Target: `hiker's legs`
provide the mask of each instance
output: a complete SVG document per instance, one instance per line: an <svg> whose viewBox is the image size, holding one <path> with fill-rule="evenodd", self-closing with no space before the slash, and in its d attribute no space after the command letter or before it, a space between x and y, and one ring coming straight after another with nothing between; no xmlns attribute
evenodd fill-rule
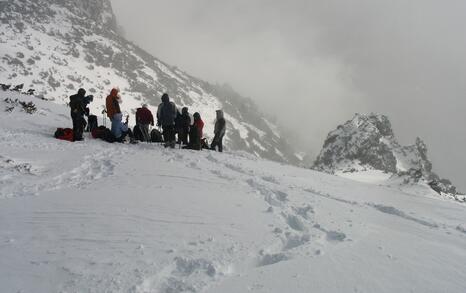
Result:
<svg viewBox="0 0 466 293"><path fill-rule="evenodd" d="M187 145L188 143L188 130L185 128L180 128L178 131L178 143L181 144Z"/></svg>
<svg viewBox="0 0 466 293"><path fill-rule="evenodd" d="M144 140L144 141L149 142L150 142L149 128L149 124L140 124L139 126L143 136Z"/></svg>
<svg viewBox="0 0 466 293"><path fill-rule="evenodd" d="M174 126L170 126L169 129L169 139L171 143L172 141L172 143L176 141L176 135L175 131Z"/></svg>
<svg viewBox="0 0 466 293"><path fill-rule="evenodd" d="M174 147L175 145L176 140L175 135L175 130L173 125L166 125L168 126L163 126L163 134L165 145L165 146L169 146Z"/></svg>
<svg viewBox="0 0 466 293"><path fill-rule="evenodd" d="M183 128L182 132L183 130L183 134L182 139L183 144L187 145L188 143L188 138L189 128Z"/></svg>
<svg viewBox="0 0 466 293"><path fill-rule="evenodd" d="M211 147L211 150L216 150L216 146L218 145L218 136L216 133L212 141L211 145L210 149Z"/></svg>
<svg viewBox="0 0 466 293"><path fill-rule="evenodd" d="M74 114L72 114L73 130L73 139L76 141L82 140L83 139L82 135L83 135L84 126L83 122L84 118L80 115Z"/></svg>
<svg viewBox="0 0 466 293"><path fill-rule="evenodd" d="M116 141L124 143L127 137L128 137L130 142L133 142L134 140L134 135L131 129L128 128L128 131L124 132L122 132L122 134L118 139L117 137Z"/></svg>
<svg viewBox="0 0 466 293"><path fill-rule="evenodd" d="M169 133L168 126L162 126L162 133L164 142L167 143L169 140Z"/></svg>
<svg viewBox="0 0 466 293"><path fill-rule="evenodd" d="M219 152L223 152L223 135L221 135L218 139L218 150Z"/></svg>

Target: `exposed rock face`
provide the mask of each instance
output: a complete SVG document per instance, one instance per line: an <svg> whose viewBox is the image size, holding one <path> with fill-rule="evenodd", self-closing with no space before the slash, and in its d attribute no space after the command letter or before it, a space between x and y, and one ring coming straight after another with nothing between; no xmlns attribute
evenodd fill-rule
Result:
<svg viewBox="0 0 466 293"><path fill-rule="evenodd" d="M44 95L61 103L67 102L69 96L82 87L95 97L90 109L95 113L101 113L105 98L113 86L117 86L122 90L123 102L122 107L130 114L143 103L149 104L153 111L160 102L161 95L167 91L178 106L188 106L191 113L199 111L206 124L204 133L212 138L216 109L223 109L228 122L225 143L227 150L244 151L263 158L295 164L299 164L300 160L274 123L267 117L261 114L256 105L249 99L243 97L227 86L214 85L194 77L155 58L117 33L116 20L109 0L13 0L0 3L0 46L2 54L0 58L0 82L11 84L25 84L25 88L35 88L38 95Z"/></svg>
<svg viewBox="0 0 466 293"><path fill-rule="evenodd" d="M71 11L76 15L84 18L91 19L96 23L105 27L109 29L116 30L116 19L114 15L110 0L55 0L49 1L63 6L67 8Z"/></svg>
<svg viewBox="0 0 466 293"><path fill-rule="evenodd" d="M427 145L418 137L415 144L410 146L401 146L397 141L388 117L377 114L362 115L357 114L343 125L338 126L336 130L330 132L318 157L313 165L313 169L333 174L339 172L354 172L370 170L380 170L398 176L403 176L406 182L415 182L424 181L439 193L454 195L458 194L456 188L447 179L442 179L432 171L432 164L427 155Z"/></svg>

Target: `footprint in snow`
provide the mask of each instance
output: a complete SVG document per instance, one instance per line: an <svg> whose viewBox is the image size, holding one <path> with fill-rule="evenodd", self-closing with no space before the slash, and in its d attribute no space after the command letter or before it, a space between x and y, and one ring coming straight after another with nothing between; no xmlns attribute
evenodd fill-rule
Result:
<svg viewBox="0 0 466 293"><path fill-rule="evenodd" d="M343 242L346 238L346 234L342 232L336 231L328 230L324 228L320 225L319 224L315 224L313 227L318 230L325 233L326 239L329 242Z"/></svg>
<svg viewBox="0 0 466 293"><path fill-rule="evenodd" d="M260 257L258 262L257 265L259 267L267 266L279 263L280 262L289 260L289 257L284 253L276 253L274 254L265 254L261 256Z"/></svg>

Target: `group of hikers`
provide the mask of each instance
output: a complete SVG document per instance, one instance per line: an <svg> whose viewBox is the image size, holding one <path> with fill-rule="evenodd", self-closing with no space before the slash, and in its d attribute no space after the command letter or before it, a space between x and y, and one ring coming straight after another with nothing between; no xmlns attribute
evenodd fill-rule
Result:
<svg viewBox="0 0 466 293"><path fill-rule="evenodd" d="M171 101L169 95L165 92L161 98L161 102L156 112L157 127L162 129L162 132L156 129L150 130L150 126L155 126L154 117L147 104L144 104L136 110L136 125L132 131L128 126L129 114L123 123L123 114L120 107L122 100L119 88L113 88L106 99L104 114L111 120L111 127L109 131L105 126L97 127L97 117L90 114L88 106L93 100L93 95L86 96L86 91L82 88L75 94L70 97L71 118L73 122L73 141L78 141L83 140L83 133L87 124L87 130L92 131L93 137L99 137L98 133L99 129L107 130L107 137L112 136L108 141L123 142L128 141L133 144L137 141L154 142L164 142L165 147L175 148L177 143L184 148L188 149L199 150L206 148L223 152L223 139L226 129L226 122L222 110L217 110L214 131L214 137L211 143L210 148L203 134L204 123L199 112L194 113L191 117L188 107L183 107L180 112L175 103ZM86 123L85 116L89 117ZM157 138L159 133L160 139Z"/></svg>

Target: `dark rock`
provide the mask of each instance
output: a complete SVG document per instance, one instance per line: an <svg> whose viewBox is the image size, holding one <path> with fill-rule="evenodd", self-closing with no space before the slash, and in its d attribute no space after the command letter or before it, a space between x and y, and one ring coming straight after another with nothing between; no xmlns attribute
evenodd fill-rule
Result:
<svg viewBox="0 0 466 293"><path fill-rule="evenodd" d="M427 146L420 138L416 138L415 144L410 146L401 146L396 139L388 117L382 115L372 114L366 115L356 114L353 119L338 127L328 135L322 150L313 165L313 169L330 173L341 172L355 172L363 170L378 170L402 177L405 183L417 183L421 181L427 182L432 189L439 193L457 195L457 190L449 180L442 179L432 171L432 164L428 157Z"/></svg>

